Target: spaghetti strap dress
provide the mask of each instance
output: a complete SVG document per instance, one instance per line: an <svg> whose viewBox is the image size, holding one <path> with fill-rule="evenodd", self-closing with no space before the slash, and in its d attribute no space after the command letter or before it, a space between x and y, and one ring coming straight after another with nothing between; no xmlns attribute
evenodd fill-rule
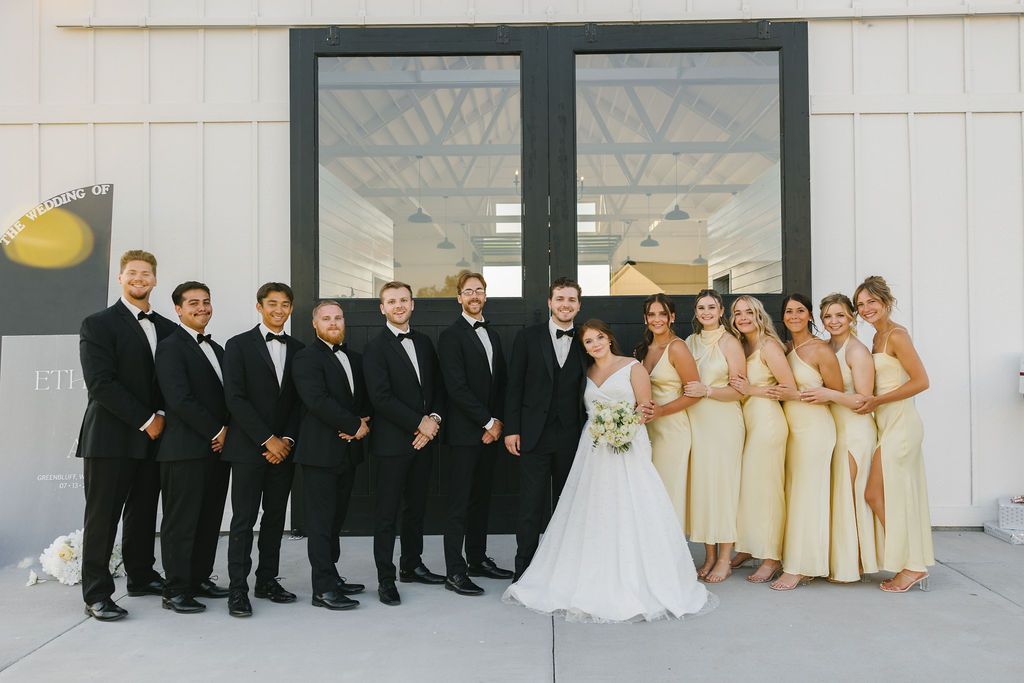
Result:
<svg viewBox="0 0 1024 683"><path fill-rule="evenodd" d="M841 582L858 581L861 575L878 572L876 545L876 519L867 503L864 495L877 436L874 418L870 415L861 415L844 406L834 403L830 407L836 426L837 440L832 460L832 499L831 522L830 580ZM846 360L847 340L836 354L841 369L845 394L855 393L852 371ZM856 477L851 486L849 456L853 457L857 470Z"/></svg>
<svg viewBox="0 0 1024 683"><path fill-rule="evenodd" d="M738 401L723 402L708 398L703 398L687 409L691 427L691 448L689 480L687 530L691 541L708 544L723 543L735 543L737 536L736 524L740 485L742 455L745 433L741 406ZM711 387L726 387L729 382L729 370L727 361L718 343L726 330L720 327L710 332L702 331L687 338L686 343L695 359L701 382Z"/></svg>
<svg viewBox="0 0 1024 683"><path fill-rule="evenodd" d="M885 504L885 531L879 546L879 565L882 570L896 572L906 569L922 573L935 563L934 558L924 461L921 447L923 436L923 424L911 398L878 406L875 412L882 468ZM875 395L882 395L900 386L909 380L909 375L898 360L884 352L873 354L876 372Z"/></svg>
<svg viewBox="0 0 1024 683"><path fill-rule="evenodd" d="M691 443L691 432L689 419L685 409L675 413L661 417L647 424L647 429L652 445L652 461L665 487L679 521L681 528L685 528L687 480ZM673 340L666 348L650 373L652 396L655 403L663 405L677 399L683 395L683 383L668 358L671 345L682 340Z"/></svg>
<svg viewBox="0 0 1024 683"><path fill-rule="evenodd" d="M757 558L781 560L786 516L785 493L785 465L788 424L781 405L777 400L755 396L746 396L743 401L742 409L746 430L746 438L742 456L741 482L737 524L737 552L746 552ZM763 360L760 347L747 357L746 368L748 382L753 386L760 387L772 386L779 383Z"/></svg>
<svg viewBox="0 0 1024 683"><path fill-rule="evenodd" d="M828 406L810 404L797 400L784 401L783 406L789 426L789 435L786 457L786 487L787 515L782 562L784 572L811 577L829 575L830 461L836 442L836 427ZM823 383L821 375L803 360L794 348L787 357L799 390L821 387Z"/></svg>

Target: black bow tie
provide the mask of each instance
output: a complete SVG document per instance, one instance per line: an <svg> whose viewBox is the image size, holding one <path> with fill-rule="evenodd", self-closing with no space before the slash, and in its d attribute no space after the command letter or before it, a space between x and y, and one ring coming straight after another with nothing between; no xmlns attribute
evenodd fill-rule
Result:
<svg viewBox="0 0 1024 683"><path fill-rule="evenodd" d="M212 341L212 334L206 334L196 333L196 337L197 343L202 344L200 343L206 342L208 343Z"/></svg>
<svg viewBox="0 0 1024 683"><path fill-rule="evenodd" d="M271 332L266 332L265 339L267 342L275 340L285 344L288 335L285 334L275 334Z"/></svg>
<svg viewBox="0 0 1024 683"><path fill-rule="evenodd" d="M397 341L401 342L406 339L412 339L414 332L411 330L405 333L400 333L396 335Z"/></svg>
<svg viewBox="0 0 1024 683"><path fill-rule="evenodd" d="M473 323L473 329L486 328L488 328L487 327L489 323L488 321L477 321Z"/></svg>
<svg viewBox="0 0 1024 683"><path fill-rule="evenodd" d="M332 352L336 353L340 351L345 353L347 350L347 343L342 343L340 344L335 344L331 346Z"/></svg>
<svg viewBox="0 0 1024 683"><path fill-rule="evenodd" d="M140 321L144 320L148 320L153 323L155 319L155 312L150 312L148 313L140 311L139 312L136 318Z"/></svg>
<svg viewBox="0 0 1024 683"><path fill-rule="evenodd" d="M575 328L570 328L568 329L556 329L556 340L564 336L574 337L575 332Z"/></svg>

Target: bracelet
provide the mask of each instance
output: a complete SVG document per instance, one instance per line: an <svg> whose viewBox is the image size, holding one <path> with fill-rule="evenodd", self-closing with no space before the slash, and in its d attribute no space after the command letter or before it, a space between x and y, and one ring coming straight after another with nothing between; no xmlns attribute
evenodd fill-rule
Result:
<svg viewBox="0 0 1024 683"><path fill-rule="evenodd" d="M711 398L711 393L712 387L709 385L705 385L706 389L705 398Z"/></svg>

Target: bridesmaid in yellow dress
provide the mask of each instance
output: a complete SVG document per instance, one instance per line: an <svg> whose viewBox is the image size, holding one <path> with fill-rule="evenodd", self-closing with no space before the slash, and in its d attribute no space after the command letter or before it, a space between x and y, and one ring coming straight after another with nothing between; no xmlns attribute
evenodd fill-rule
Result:
<svg viewBox="0 0 1024 683"><path fill-rule="evenodd" d="M879 541L879 564L882 570L896 572L894 577L880 584L881 589L888 592L905 592L915 585L927 591L928 567L934 565L934 560L925 471L922 451L923 425L911 398L929 387L928 376L906 328L893 322L890 316L896 301L884 279L872 275L856 288L854 299L859 315L876 329L872 348L876 374L874 396L864 396L857 413L866 415L874 411L878 430L878 447L874 453L865 496L884 529L883 539Z"/></svg>
<svg viewBox="0 0 1024 683"><path fill-rule="evenodd" d="M731 306L730 330L742 343L746 359L746 373L731 379L730 385L744 396L742 406L746 430L746 439L742 454L741 484L737 520L737 553L731 564L734 569L753 557L762 559L760 567L746 580L755 583L769 582L781 568L783 536L786 517L785 492L785 461L788 432L788 423L778 400L767 397L768 388L780 384L794 389L795 381L787 361L785 350L769 316L758 299L745 295L737 298Z"/></svg>
<svg viewBox="0 0 1024 683"><path fill-rule="evenodd" d="M687 523L691 541L705 543L705 563L697 570L698 577L712 583L722 582L731 574L730 560L737 533L736 522L740 485L742 453L745 433L739 393L729 385L730 378L743 374L745 367L742 345L725 328L723 298L713 289L703 289L697 295L693 322L695 333L685 340L698 368L700 380L684 384L685 396L702 399L688 409L692 436Z"/></svg>
<svg viewBox="0 0 1024 683"><path fill-rule="evenodd" d="M872 393L875 380L874 364L870 351L856 336L853 326L856 318L852 303L846 295L834 292L821 300L819 310L824 329L830 334L829 344L837 356L843 379L843 391L839 393L823 387L801 391L802 400L814 404L829 404L837 428L837 441L832 460L832 491L830 568L829 579L834 582L856 582L863 575L878 572L876 549L876 520L864 496L870 469L871 457L877 442L876 425L871 415L854 413L861 396Z"/></svg>
<svg viewBox="0 0 1024 683"><path fill-rule="evenodd" d="M786 486L787 518L782 556L783 574L769 585L773 590L789 590L818 576L828 576L829 566L830 466L836 439L835 422L827 406L809 404L800 400L800 391L822 386L839 392L843 386L839 364L829 345L815 336L811 302L804 294L790 294L783 304L783 321L791 337L791 346L787 358L796 382L796 389L779 386L769 389L769 396L781 399L790 429L786 458Z"/></svg>
<svg viewBox="0 0 1024 683"><path fill-rule="evenodd" d="M634 355L644 366L651 378L653 421L647 422L647 430L651 441L653 463L665 486L676 512L681 528L685 529L687 479L691 440L690 422L685 410L700 399L684 396L683 389L684 383L699 380L697 366L688 348L672 329L675 319L675 303L664 293L655 293L644 300L644 320L646 326L642 342L635 349Z"/></svg>

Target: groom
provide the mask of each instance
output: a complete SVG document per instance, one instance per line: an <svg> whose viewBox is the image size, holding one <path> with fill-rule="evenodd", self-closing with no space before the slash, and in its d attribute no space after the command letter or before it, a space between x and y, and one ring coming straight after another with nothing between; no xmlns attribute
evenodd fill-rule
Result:
<svg viewBox="0 0 1024 683"><path fill-rule="evenodd" d="M580 309L581 289L579 283L562 276L551 283L547 303L550 313L548 321L521 330L516 337L509 366L506 404L505 445L509 452L520 458L520 500L517 527L517 549L514 580L518 580L529 565L537 549L550 491L552 503L556 503L571 467L584 421L583 396L586 378L585 354L578 343L574 343L575 330L573 322Z"/></svg>

